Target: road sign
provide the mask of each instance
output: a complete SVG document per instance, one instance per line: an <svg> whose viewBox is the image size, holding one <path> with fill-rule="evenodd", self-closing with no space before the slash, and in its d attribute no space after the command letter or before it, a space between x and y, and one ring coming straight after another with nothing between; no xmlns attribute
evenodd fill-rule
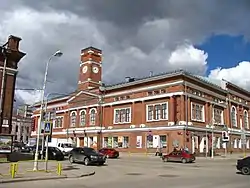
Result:
<svg viewBox="0 0 250 188"><path fill-rule="evenodd" d="M222 131L222 141L224 142L228 142L229 140L229 135L227 131Z"/></svg>
<svg viewBox="0 0 250 188"><path fill-rule="evenodd" d="M53 126L52 122L47 121L47 122L44 123L44 134L46 135L50 135L52 132L52 124Z"/></svg>

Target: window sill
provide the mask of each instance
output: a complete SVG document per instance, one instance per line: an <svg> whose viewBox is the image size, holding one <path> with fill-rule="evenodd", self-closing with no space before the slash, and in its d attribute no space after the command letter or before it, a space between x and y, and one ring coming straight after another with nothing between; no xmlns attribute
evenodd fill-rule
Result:
<svg viewBox="0 0 250 188"><path fill-rule="evenodd" d="M114 125L125 124L130 124L132 122L121 122L117 123L114 123Z"/></svg>
<svg viewBox="0 0 250 188"><path fill-rule="evenodd" d="M204 122L206 121L202 120L191 119L191 121L203 123L206 123Z"/></svg>
<svg viewBox="0 0 250 188"><path fill-rule="evenodd" d="M167 119L163 119L155 120L156 119L152 120L146 120L146 122L155 122L164 121L168 121L168 117Z"/></svg>

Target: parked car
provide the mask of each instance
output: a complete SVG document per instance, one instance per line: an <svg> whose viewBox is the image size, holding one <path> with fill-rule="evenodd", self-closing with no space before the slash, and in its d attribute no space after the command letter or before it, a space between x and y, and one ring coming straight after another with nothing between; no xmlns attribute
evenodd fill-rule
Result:
<svg viewBox="0 0 250 188"><path fill-rule="evenodd" d="M102 165L106 162L106 156L98 152L92 148L86 147L79 147L72 149L69 154L69 160L71 163L78 162L83 162L86 166L91 164L95 164Z"/></svg>
<svg viewBox="0 0 250 188"><path fill-rule="evenodd" d="M119 156L119 152L116 150L112 148L103 148L99 150L99 154L100 153L104 155L108 158L118 158Z"/></svg>
<svg viewBox="0 0 250 188"><path fill-rule="evenodd" d="M175 162L180 162L184 163L193 162L195 161L195 155L190 153L190 152L183 150L177 150L179 151L174 151L169 154L165 155L162 156L163 163L164 162L170 162L168 161Z"/></svg>
<svg viewBox="0 0 250 188"><path fill-rule="evenodd" d="M56 143L49 143L49 146L56 147L60 150L61 150L63 154L67 156L69 153L74 147L72 143L68 142L60 142Z"/></svg>
<svg viewBox="0 0 250 188"><path fill-rule="evenodd" d="M50 147L49 145L48 150L48 160L57 160L59 161L64 160L64 154L56 147ZM41 154L42 154L41 152L42 148L43 147L39 146L39 159L41 159ZM45 159L46 153L46 147L44 147L43 155L43 159ZM33 155L35 158L35 151L33 151Z"/></svg>
<svg viewBox="0 0 250 188"><path fill-rule="evenodd" d="M250 156L249 156L247 157L246 157L242 159L237 160L237 164L236 166L237 170L242 172L243 175L250 175Z"/></svg>

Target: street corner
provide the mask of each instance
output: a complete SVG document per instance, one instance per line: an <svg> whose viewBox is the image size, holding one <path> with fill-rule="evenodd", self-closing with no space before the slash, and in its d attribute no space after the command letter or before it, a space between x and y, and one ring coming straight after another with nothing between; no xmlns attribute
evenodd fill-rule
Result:
<svg viewBox="0 0 250 188"><path fill-rule="evenodd" d="M67 178L79 178L89 176L91 176L95 174L95 172L94 168L73 164L75 165L69 164L65 164L63 168L62 169L62 174L67 176Z"/></svg>

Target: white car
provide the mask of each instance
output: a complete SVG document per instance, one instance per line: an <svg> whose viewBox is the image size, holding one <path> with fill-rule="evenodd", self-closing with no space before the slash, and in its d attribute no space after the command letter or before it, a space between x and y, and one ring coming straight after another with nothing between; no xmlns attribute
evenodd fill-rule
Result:
<svg viewBox="0 0 250 188"><path fill-rule="evenodd" d="M74 148L72 143L60 142L58 143L57 143L56 147L60 150L61 150L64 155L68 155L69 152Z"/></svg>

